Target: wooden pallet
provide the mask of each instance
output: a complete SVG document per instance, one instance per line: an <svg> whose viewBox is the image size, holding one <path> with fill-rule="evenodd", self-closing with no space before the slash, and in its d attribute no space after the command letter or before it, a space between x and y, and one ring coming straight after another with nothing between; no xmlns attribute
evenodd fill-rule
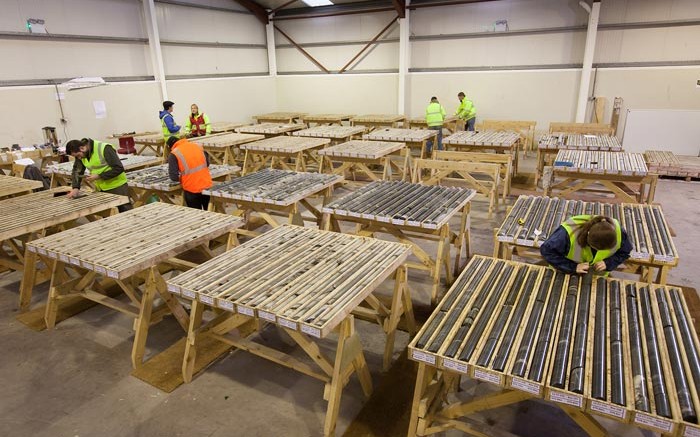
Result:
<svg viewBox="0 0 700 437"><path fill-rule="evenodd" d="M400 180L404 180L408 175L410 168L410 157L404 143L376 141L353 140L326 148L317 152L322 158L322 166L319 171L322 172L326 171L343 176L349 171L354 176L355 172L365 174L371 181L382 180L391 180L395 169ZM382 173L381 178L370 169L370 165L378 165L382 167ZM403 163L397 164L391 159L396 158ZM333 162L341 162L340 166L334 167Z"/></svg>
<svg viewBox="0 0 700 437"><path fill-rule="evenodd" d="M193 138L191 141L202 146L205 152L209 154L210 160L213 164L228 165L235 165L242 161L240 150L241 145L264 139L264 135L243 134L239 133L228 132L220 134L196 138Z"/></svg>
<svg viewBox="0 0 700 437"><path fill-rule="evenodd" d="M0 175L0 200L13 197L20 195L29 194L35 189L43 188L43 183L40 181L30 180L12 176Z"/></svg>
<svg viewBox="0 0 700 437"><path fill-rule="evenodd" d="M46 325L50 330L54 327L59 306L70 296L78 296L106 306L135 318L135 337L132 352L132 363L134 367L140 366L143 360L147 335L150 324L159 320L166 314L172 313L183 329L188 330L189 318L183 306L167 292L160 268L164 266L187 271L193 264L174 258L187 251L199 247L207 256L212 257L208 245L212 240L230 233L243 224L241 220L231 216L162 203L153 203L139 208L27 243L28 251L46 259L51 263L53 275L45 315ZM100 293L106 280L115 281L129 298L129 304ZM158 294L164 302L154 309L154 299ZM146 278L143 290L136 286L140 279ZM33 289L33 282L22 286ZM69 275L64 270L69 269L74 272ZM86 234L90 236L88 244L85 239ZM229 236L229 246L234 241ZM125 240L126 234L133 237Z"/></svg>
<svg viewBox="0 0 700 437"><path fill-rule="evenodd" d="M360 224L358 231L359 235L373 236L377 233L388 234L411 246L416 257L420 260L419 264L410 263L411 267L429 271L432 278L432 301L437 303L441 272L444 267L447 284L452 282L454 272L460 271L461 265L462 249L466 251L465 260L469 255L469 244L470 238L469 223L470 201L476 194L475 190L453 187L427 186L402 182L376 181L323 207L323 216L322 228L340 230L339 221L350 221ZM417 239L438 241L437 253L434 258L416 243ZM449 221L453 216L461 214L460 226L455 233L450 231ZM450 264L450 245L456 249L454 268Z"/></svg>
<svg viewBox="0 0 700 437"><path fill-rule="evenodd" d="M700 157L676 155L672 152L666 151L645 151L644 155L650 171L664 176L683 177L689 179L700 177Z"/></svg>
<svg viewBox="0 0 700 437"><path fill-rule="evenodd" d="M341 126L344 121L348 121L356 115L353 114L340 113L336 114L320 114L304 115L301 120L308 126L310 126L310 123L315 123L319 125L331 125L336 124Z"/></svg>
<svg viewBox="0 0 700 437"><path fill-rule="evenodd" d="M420 363L408 435L426 435L452 428L464 430L469 426L458 419L472 411L495 408L531 398L540 398L559 406L592 436L608 435L591 415L599 415L667 435L692 435L699 430L697 423L683 420L691 413L681 414L681 404L697 412L700 406L696 390L700 369L697 359L700 347L681 289L592 276L566 275L549 268L479 256L475 256L409 346L409 358ZM460 375L497 385L504 390L482 397L441 407L443 396L455 387Z"/></svg>
<svg viewBox="0 0 700 437"><path fill-rule="evenodd" d="M297 137L287 136L279 136L258 141L241 146L241 150L245 150L245 156L243 168L243 175L251 173L266 167L298 171L307 171L308 164L315 164L316 168L320 167L320 159L316 153L330 143L331 139L323 138Z"/></svg>
<svg viewBox="0 0 700 437"><path fill-rule="evenodd" d="M610 124L600 123L580 123L558 122L551 122L549 126L549 133L575 133L582 134L605 135L615 135L614 129Z"/></svg>
<svg viewBox="0 0 700 437"><path fill-rule="evenodd" d="M268 123L296 123L302 118L306 115L306 113L300 112L272 112L270 113L255 115L251 117L261 124Z"/></svg>
<svg viewBox="0 0 700 437"><path fill-rule="evenodd" d="M325 382L324 398L329 401L324 426L324 436L334 435L340 400L343 388L352 374L356 372L366 396L370 395L372 383L360 342L354 328L353 311L367 311L373 307L387 335L385 361L391 357L396 329L401 315L405 316L409 326L415 327L411 301L406 286L406 271L402 264L410 253L406 245L292 226L282 226L169 281L168 290L178 296L192 300L192 316L183 365L183 379L191 382L198 343L209 336L228 344ZM272 322L289 335L311 359L311 363L240 336L235 340L224 334L252 321L256 321L259 327ZM395 274L396 278L391 308L384 307L372 293L378 285ZM333 361L318 346L317 339L327 338L332 331L338 331L338 345ZM205 327L200 326L204 308L217 309L217 317ZM364 302L371 306L366 308L359 305Z"/></svg>
<svg viewBox="0 0 700 437"><path fill-rule="evenodd" d="M300 123L289 123L283 124L270 122L268 123L263 123L242 127L237 129L237 132L242 133L263 135L267 138L282 135L289 134L294 131L304 129L306 126Z"/></svg>
<svg viewBox="0 0 700 437"><path fill-rule="evenodd" d="M399 142L405 143L408 148L418 150L417 157L422 158L427 157L426 149L429 141L436 141L437 137L437 131L431 130L405 129L391 128L378 128L373 131L362 136L363 140Z"/></svg>

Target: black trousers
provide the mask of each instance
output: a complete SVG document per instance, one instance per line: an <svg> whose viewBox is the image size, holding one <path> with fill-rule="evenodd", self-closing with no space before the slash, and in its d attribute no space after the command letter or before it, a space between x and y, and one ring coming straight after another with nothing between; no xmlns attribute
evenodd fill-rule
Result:
<svg viewBox="0 0 700 437"><path fill-rule="evenodd" d="M118 187L110 190L105 190L104 192L112 194L120 195L125 196L129 198L129 202L130 203L118 206L119 213L128 211L134 208L129 197L128 184L123 185Z"/></svg>
<svg viewBox="0 0 700 437"><path fill-rule="evenodd" d="M198 209L207 210L209 205L210 197L209 195L205 195L201 193L193 193L183 190L184 198L185 202L188 207Z"/></svg>

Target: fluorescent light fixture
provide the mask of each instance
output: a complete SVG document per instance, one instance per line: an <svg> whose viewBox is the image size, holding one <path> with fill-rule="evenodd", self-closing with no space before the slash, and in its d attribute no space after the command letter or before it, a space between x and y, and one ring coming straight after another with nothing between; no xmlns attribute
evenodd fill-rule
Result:
<svg viewBox="0 0 700 437"><path fill-rule="evenodd" d="M68 88L68 91L107 85L103 78L99 77L78 77L80 78L75 78L61 84L60 85Z"/></svg>
<svg viewBox="0 0 700 437"><path fill-rule="evenodd" d="M333 5L333 3L329 0L302 0L304 3L311 7L326 6Z"/></svg>

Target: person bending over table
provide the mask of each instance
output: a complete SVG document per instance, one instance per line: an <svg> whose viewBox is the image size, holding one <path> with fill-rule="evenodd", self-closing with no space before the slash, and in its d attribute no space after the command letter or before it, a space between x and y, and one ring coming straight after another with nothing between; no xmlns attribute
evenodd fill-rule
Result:
<svg viewBox="0 0 700 437"><path fill-rule="evenodd" d="M212 186L212 179L208 168L209 164L209 158L200 145L189 141L186 139L179 139L176 137L171 137L166 141L171 153L168 157L168 170L169 178L175 182L180 182L183 190L184 199L187 206L193 208L207 210L209 204L210 196L202 194L202 191Z"/></svg>

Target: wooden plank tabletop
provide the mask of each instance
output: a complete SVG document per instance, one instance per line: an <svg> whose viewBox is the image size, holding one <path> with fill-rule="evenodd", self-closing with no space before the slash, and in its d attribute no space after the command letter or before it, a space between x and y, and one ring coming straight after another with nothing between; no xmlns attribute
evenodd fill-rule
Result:
<svg viewBox="0 0 700 437"><path fill-rule="evenodd" d="M691 426L696 430L697 423L684 420L687 415L681 412L700 408L698 398L684 397L687 390L699 383L696 361L685 357L696 357L700 348L682 288L592 276L566 275L550 268L475 255L409 346L409 358L439 369L443 369L563 405L652 429L668 435L683 435L680 428Z"/></svg>
<svg viewBox="0 0 700 437"><path fill-rule="evenodd" d="M29 147L24 150L5 150L0 152L0 165L11 165L15 161L19 159L27 158L35 160L41 160L42 158L55 156L51 147L37 149L33 147Z"/></svg>
<svg viewBox="0 0 700 437"><path fill-rule="evenodd" d="M199 210L192 208L157 202L122 213L28 243L29 250L68 263L80 266L111 278L123 279L181 253L229 232L243 224L241 219L229 215Z"/></svg>
<svg viewBox="0 0 700 437"><path fill-rule="evenodd" d="M162 162L162 158L157 156L141 155L130 154L126 155L118 154L119 159L127 172L134 169L144 167L160 164ZM75 162L71 161L69 162L51 164L46 167L45 172L49 174L58 174L71 176L74 163ZM90 174L89 169L84 172Z"/></svg>
<svg viewBox="0 0 700 437"><path fill-rule="evenodd" d="M348 138L354 135L359 135L365 133L365 128L361 126L349 126L327 125L321 125L293 132L294 136L323 138L338 139L343 139Z"/></svg>
<svg viewBox="0 0 700 437"><path fill-rule="evenodd" d="M289 225L282 225L191 270L167 281L169 292L233 312L256 317L319 338L325 337L405 261L411 250L404 244Z"/></svg>
<svg viewBox="0 0 700 437"><path fill-rule="evenodd" d="M378 159L395 152L405 147L405 143L378 141L354 140L328 147L319 151L317 154L332 157L345 157L362 158L374 160Z"/></svg>
<svg viewBox="0 0 700 437"><path fill-rule="evenodd" d="M512 147L520 138L520 133L509 131L487 131L463 131L457 132L443 139L443 144L448 145L483 146L508 147Z"/></svg>
<svg viewBox="0 0 700 437"><path fill-rule="evenodd" d="M25 192L28 192L34 189L43 188L44 184L40 181L30 180L12 176L0 175L0 199Z"/></svg>
<svg viewBox="0 0 700 437"><path fill-rule="evenodd" d="M292 154L325 146L330 143L330 139L320 138L310 138L283 136L278 136L246 144L241 146L241 149L259 152L279 152Z"/></svg>
<svg viewBox="0 0 700 437"><path fill-rule="evenodd" d="M589 173L610 174L628 176L644 176L648 174L648 169L643 154L639 153L613 152L588 151L572 150L560 150L557 154L554 164L555 170L568 172Z"/></svg>
<svg viewBox="0 0 700 437"><path fill-rule="evenodd" d="M189 140L206 148L225 148L264 139L264 135L256 135L237 133L228 132L219 134L189 139Z"/></svg>
<svg viewBox="0 0 700 437"><path fill-rule="evenodd" d="M412 118L408 120L410 126L413 128L414 126L427 127L427 122L425 118L426 117L415 117L417 118ZM446 116L443 123L446 124L453 123L457 121L459 119L455 116Z"/></svg>
<svg viewBox="0 0 700 437"><path fill-rule="evenodd" d="M156 133L152 133L143 135L138 135L133 137L133 139L135 144L146 144L155 145L162 144L164 141L163 134L160 132Z"/></svg>
<svg viewBox="0 0 700 437"><path fill-rule="evenodd" d="M548 134L543 136L540 140L538 144L539 149L555 150L560 149L585 150L616 151L622 151L622 146L619 140L616 136L604 135L591 135L563 133L557 134Z"/></svg>
<svg viewBox="0 0 700 437"><path fill-rule="evenodd" d="M168 164L152 167L127 173L128 186L152 190L169 192L181 189L180 183L170 180L168 173ZM240 167L228 165L217 165L211 164L209 169L212 179L227 175L231 175L241 171Z"/></svg>
<svg viewBox="0 0 700 437"><path fill-rule="evenodd" d="M497 233L496 239L502 242L537 248L568 218L575 215L602 215L616 219L626 231L632 247L631 259L646 262L675 265L679 262L679 255L673 243L671 233L660 205L644 204L613 204L597 202L588 202L538 196L521 195L504 219Z"/></svg>
<svg viewBox="0 0 700 437"><path fill-rule="evenodd" d="M368 134L363 135L363 139L367 140L384 141L418 142L424 141L436 136L436 131L415 129L387 128L379 128Z"/></svg>
<svg viewBox="0 0 700 437"><path fill-rule="evenodd" d="M305 128L305 124L289 123L259 123L261 124L252 125L239 128L236 130L241 133L254 134L272 134L277 135L295 131L296 130L300 130Z"/></svg>
<svg viewBox="0 0 700 437"><path fill-rule="evenodd" d="M260 119L261 120L270 120L283 121L302 117L307 114L303 112L285 112L279 111L281 112L274 112L262 114L254 115L252 118L256 120Z"/></svg>
<svg viewBox="0 0 700 437"><path fill-rule="evenodd" d="M458 213L476 194L476 190L456 187L434 186L422 185L399 181L375 181L344 197L332 202L323 208L322 212L341 216L360 217L365 219L394 224L436 230L449 221L452 216Z"/></svg>
<svg viewBox="0 0 700 437"><path fill-rule="evenodd" d="M236 128L246 126L252 124L248 122L232 122L220 121L216 122L210 123L211 131L212 133L233 132Z"/></svg>
<svg viewBox="0 0 700 437"><path fill-rule="evenodd" d="M356 124L361 124L362 122L379 123L387 123L400 122L405 120L407 118L405 116L397 114L366 114L364 115L360 115L352 118L351 121Z"/></svg>
<svg viewBox="0 0 700 437"><path fill-rule="evenodd" d="M343 181L343 176L314 173L307 173L272 169L265 169L230 181L214 185L211 189L202 192L211 196L273 205L288 206Z"/></svg>
<svg viewBox="0 0 700 437"><path fill-rule="evenodd" d="M60 193L66 194L70 190L69 186L38 192L19 197L7 199L0 201L0 241L39 231L63 223L113 208L128 203L128 198L125 196L110 194L102 192L89 192L78 198L69 199L64 196L53 197Z"/></svg>
<svg viewBox="0 0 700 437"><path fill-rule="evenodd" d="M305 123L310 123L308 122L317 123L323 123L336 122L347 121L354 117L354 114L339 113L337 114L316 114L304 115L302 118Z"/></svg>

